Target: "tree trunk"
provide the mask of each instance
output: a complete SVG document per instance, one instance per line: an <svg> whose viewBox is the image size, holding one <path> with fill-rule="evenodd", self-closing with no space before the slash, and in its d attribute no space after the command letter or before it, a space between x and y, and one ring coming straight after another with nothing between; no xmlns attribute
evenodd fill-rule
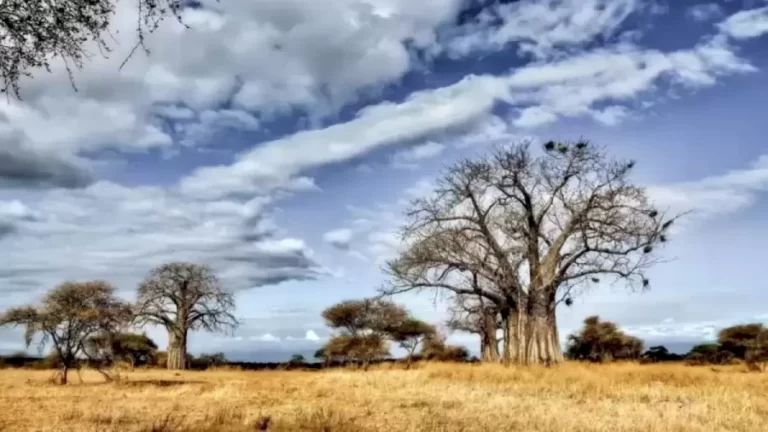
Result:
<svg viewBox="0 0 768 432"><path fill-rule="evenodd" d="M68 376L69 366L65 364L62 369L61 374L61 379L60 383L65 386L68 382Z"/></svg>
<svg viewBox="0 0 768 432"><path fill-rule="evenodd" d="M496 338L496 317L492 316L489 314L485 314L483 318L483 324L481 338L481 346L482 362L499 362L499 355L498 344Z"/></svg>
<svg viewBox="0 0 768 432"><path fill-rule="evenodd" d="M522 357L523 340L523 332L525 328L526 316L526 310L512 309L502 314L503 324L503 357L502 361L505 365L509 365L513 363L519 363Z"/></svg>
<svg viewBox="0 0 768 432"><path fill-rule="evenodd" d="M187 335L186 331L181 331L169 330L169 345L167 355L167 368L171 370L182 370L187 368Z"/></svg>
<svg viewBox="0 0 768 432"><path fill-rule="evenodd" d="M524 364L540 364L549 366L563 362L564 358L561 350L557 328L554 303L550 301L544 290L539 288L529 294L529 302L525 319L525 328L523 344L518 362Z"/></svg>

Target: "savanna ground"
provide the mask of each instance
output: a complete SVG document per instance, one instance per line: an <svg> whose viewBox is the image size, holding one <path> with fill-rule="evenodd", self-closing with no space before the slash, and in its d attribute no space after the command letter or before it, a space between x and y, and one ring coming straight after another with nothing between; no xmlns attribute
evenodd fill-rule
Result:
<svg viewBox="0 0 768 432"><path fill-rule="evenodd" d="M658 431L749 431L768 430L768 373L746 373L743 367L688 367L681 364L651 365L622 364L606 365L567 364L554 368L505 368L493 365L426 364L408 371L386 365L368 372L345 370L311 371L187 371L178 373L160 370L124 372L122 382L104 383L96 371L83 371L81 384L74 372L71 385L59 386L47 383L52 371L0 370L0 430L7 431L309 431L347 432L354 431Z"/></svg>

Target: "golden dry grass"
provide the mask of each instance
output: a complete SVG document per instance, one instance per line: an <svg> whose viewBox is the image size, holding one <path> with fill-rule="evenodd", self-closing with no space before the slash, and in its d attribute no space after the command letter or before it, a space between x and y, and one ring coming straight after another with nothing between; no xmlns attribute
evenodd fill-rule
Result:
<svg viewBox="0 0 768 432"><path fill-rule="evenodd" d="M745 373L742 367L713 368L676 365L595 365L567 364L553 369L535 368L505 368L497 366L430 364L408 371L386 367L370 371L285 371L263 372L215 371L173 373L159 370L138 371L124 374L124 382L106 384L96 372L84 372L82 385L74 373L72 385L58 386L45 383L51 371L0 370L0 430L9 431L329 431L341 432L360 431L637 431L768 431L768 374ZM259 427L269 418L269 430Z"/></svg>

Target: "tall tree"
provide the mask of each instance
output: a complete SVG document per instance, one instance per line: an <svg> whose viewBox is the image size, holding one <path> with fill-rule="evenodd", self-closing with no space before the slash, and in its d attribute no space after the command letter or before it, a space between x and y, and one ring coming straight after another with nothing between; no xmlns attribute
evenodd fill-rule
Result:
<svg viewBox="0 0 768 432"><path fill-rule="evenodd" d="M0 317L0 325L25 326L24 338L28 347L36 335L40 335L39 348L41 350L50 343L60 364L60 384L67 384L69 369L79 366L78 359L83 356L91 357L86 347L89 338L98 334L104 335L108 339L130 324L132 317L131 307L114 296L114 289L109 283L101 281L89 282L66 282L53 289L45 296L40 305L12 308ZM107 380L111 377L99 368Z"/></svg>
<svg viewBox="0 0 768 432"><path fill-rule="evenodd" d="M167 369L185 369L188 365L186 359L189 330L203 330L211 332L223 332L233 330L237 327L238 321L232 313L235 307L234 296L220 285L219 281L208 266L182 262L172 262L153 269L145 280L139 285L136 309L137 325L151 324L163 326L168 331L169 341L167 360Z"/></svg>
<svg viewBox="0 0 768 432"><path fill-rule="evenodd" d="M676 219L667 217L649 201L644 189L632 183L629 177L636 162L611 159L604 150L585 142L569 144L549 142L538 156L532 152L528 142L497 149L489 157L461 161L446 171L430 196L413 201L402 238L408 246L400 256L388 264L392 284L383 291L388 294L427 289L447 290L455 294L476 294L468 282L476 276L485 282L482 295L496 303L504 320L505 360L526 364L550 364L562 361L555 311L558 304L569 301L578 289L605 276L624 281L628 287L649 288L646 270L658 261L657 246L667 240L666 230Z"/></svg>
<svg viewBox="0 0 768 432"><path fill-rule="evenodd" d="M72 69L81 67L91 55L86 44L92 44L105 57L111 50L105 36L112 38L108 28L116 10L117 0L61 0L57 1L29 0L5 0L0 3L0 74L3 82L0 92L11 93L19 98L21 77L31 76L34 70L50 70L51 61L58 58L63 61L72 81ZM128 58L139 48L146 50L144 43L145 36L155 30L163 19L171 14L179 19L183 3L179 0L138 0L137 41Z"/></svg>

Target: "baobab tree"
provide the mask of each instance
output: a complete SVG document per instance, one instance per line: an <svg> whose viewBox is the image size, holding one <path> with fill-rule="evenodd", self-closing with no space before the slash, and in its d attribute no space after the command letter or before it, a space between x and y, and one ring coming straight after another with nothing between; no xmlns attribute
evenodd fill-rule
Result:
<svg viewBox="0 0 768 432"><path fill-rule="evenodd" d="M12 308L0 316L0 325L25 326L24 339L28 347L36 335L40 336L38 348L42 350L50 343L61 368L58 379L61 384L67 384L69 370L74 367L79 368L79 362L83 356L92 358L87 346L90 338L99 335L106 340L111 340L132 321L132 311L130 305L114 296L114 289L109 283L102 281L66 282L56 287L47 294L40 305ZM111 380L110 375L104 372L97 363L97 368L107 380Z"/></svg>
<svg viewBox="0 0 768 432"><path fill-rule="evenodd" d="M182 262L172 262L153 269L145 280L139 285L136 309L137 325L151 324L163 326L168 331L169 343L167 353L167 369L184 369L188 366L186 359L189 330L203 330L211 332L220 332L233 331L239 323L232 313L235 307L234 295L220 286L219 281L208 266Z"/></svg>
<svg viewBox="0 0 768 432"><path fill-rule="evenodd" d="M484 291L487 298L496 298L505 323L504 330L505 352L510 361L525 364L552 364L563 361L554 311L559 303L569 302L579 289L608 276L633 288L646 289L650 287L646 271L659 261L657 247L668 240L667 230L676 218L666 216L650 202L644 189L632 183L629 176L636 162L613 159L602 149L582 141L570 144L547 142L541 155L534 155L528 142L498 148L487 157L460 161L445 172L431 195L413 202L402 235L406 248L399 257L387 263L392 283L383 290L385 294L427 289L447 290L455 294L473 295L473 289L467 287L468 280L476 275L493 288Z"/></svg>

